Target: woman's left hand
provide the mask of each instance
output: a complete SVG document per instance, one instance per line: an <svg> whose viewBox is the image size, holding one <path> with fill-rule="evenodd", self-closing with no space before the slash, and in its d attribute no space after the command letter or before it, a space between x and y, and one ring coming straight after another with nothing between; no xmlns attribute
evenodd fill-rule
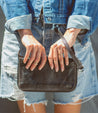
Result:
<svg viewBox="0 0 98 113"><path fill-rule="evenodd" d="M55 44L51 45L48 57L50 68L51 66L51 69L55 68L55 71L58 72L59 70L59 65L60 62L60 66L62 73L64 71L65 67L64 66L64 62L67 66L69 63L68 52L65 46L62 41L62 39L60 39L54 43ZM64 34L64 36L68 43L71 48L74 44L76 40L76 38L81 29L72 28L67 30L66 31ZM65 63L64 61L63 54L65 58ZM59 61L59 63L57 62Z"/></svg>

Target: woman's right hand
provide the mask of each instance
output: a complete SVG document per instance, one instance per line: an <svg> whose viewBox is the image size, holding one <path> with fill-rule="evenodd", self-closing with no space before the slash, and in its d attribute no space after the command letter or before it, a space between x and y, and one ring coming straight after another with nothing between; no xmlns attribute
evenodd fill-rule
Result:
<svg viewBox="0 0 98 113"><path fill-rule="evenodd" d="M26 69L30 68L31 71L33 71L40 61L41 59L41 62L38 68L40 71L44 66L45 64L47 59L46 56L45 48L35 39L30 29L20 29L22 30L18 30L18 32L21 38L22 44L25 46L26 50L26 51L23 62L26 63L27 63L26 68ZM29 57L29 61L28 59Z"/></svg>

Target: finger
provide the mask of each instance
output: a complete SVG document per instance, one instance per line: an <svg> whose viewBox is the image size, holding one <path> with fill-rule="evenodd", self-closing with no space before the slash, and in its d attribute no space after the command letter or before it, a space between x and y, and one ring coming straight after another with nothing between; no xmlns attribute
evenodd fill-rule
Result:
<svg viewBox="0 0 98 113"><path fill-rule="evenodd" d="M51 46L50 51L48 57L49 64L51 69L55 68L54 67L53 60L53 49L58 45L54 44L56 45Z"/></svg>
<svg viewBox="0 0 98 113"><path fill-rule="evenodd" d="M38 64L40 60L41 56L41 48L39 46L38 48L35 60L31 66L30 70L31 68L31 71L33 71Z"/></svg>
<svg viewBox="0 0 98 113"><path fill-rule="evenodd" d="M57 48L56 46L53 50L53 57L55 69L56 73L57 72L59 71L58 58L57 52Z"/></svg>
<svg viewBox="0 0 98 113"><path fill-rule="evenodd" d="M26 51L25 56L23 62L26 63L30 55L31 49L32 51L32 46L30 46L26 48Z"/></svg>
<svg viewBox="0 0 98 113"><path fill-rule="evenodd" d="M41 54L41 62L38 68L40 70L43 68L46 63L47 59L45 49L44 47Z"/></svg>
<svg viewBox="0 0 98 113"><path fill-rule="evenodd" d="M27 70L29 68L35 59L36 54L37 50L37 46L35 44L32 48L31 55L29 60L26 66Z"/></svg>
<svg viewBox="0 0 98 113"><path fill-rule="evenodd" d="M59 46L58 49L58 54L60 65L62 73L64 70L64 63L63 54L63 50L62 46Z"/></svg>
<svg viewBox="0 0 98 113"><path fill-rule="evenodd" d="M69 63L68 52L66 48L64 46L63 50L65 59L65 64L68 65L69 65Z"/></svg>

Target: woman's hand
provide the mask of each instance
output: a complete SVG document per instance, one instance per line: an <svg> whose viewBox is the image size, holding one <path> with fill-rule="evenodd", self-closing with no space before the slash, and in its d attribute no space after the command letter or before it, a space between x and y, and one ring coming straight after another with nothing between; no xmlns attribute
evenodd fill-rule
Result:
<svg viewBox="0 0 98 113"><path fill-rule="evenodd" d="M26 63L27 61L26 69L30 68L31 71L33 71L38 64L41 59L41 62L38 68L40 71L44 66L45 64L47 59L46 58L46 54L45 49L34 37L31 31L32 30L27 29L25 30L21 29L23 30L18 30L18 32L21 38L21 40L26 49L25 57L24 58L23 62ZM29 60L28 62L28 58L30 58Z"/></svg>
<svg viewBox="0 0 98 113"><path fill-rule="evenodd" d="M49 54L48 57L49 62L51 69L55 68L55 71L58 72L59 70L59 65L60 62L61 71L63 72L65 67L64 66L64 62L67 66L69 64L68 53L68 52L61 39L60 39L54 43L50 48ZM73 28L66 30L65 34L64 35L64 36L68 43L71 48L74 44L77 36L81 29L78 29ZM64 54L65 59L65 63L64 61L63 56ZM59 63L57 62L59 61Z"/></svg>

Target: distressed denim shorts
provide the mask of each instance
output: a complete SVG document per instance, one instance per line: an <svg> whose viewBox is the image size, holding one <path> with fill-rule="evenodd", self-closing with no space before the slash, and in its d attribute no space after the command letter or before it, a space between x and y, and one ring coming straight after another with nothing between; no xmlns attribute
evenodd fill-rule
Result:
<svg viewBox="0 0 98 113"><path fill-rule="evenodd" d="M45 96L45 92L24 92L19 89L17 85L17 74L18 56L18 52L20 48L24 50L24 49L19 40L20 40L18 36L18 39L15 34L8 32L10 31L5 30L3 42L2 51L1 70L1 78L0 97L5 98L11 98L17 101L20 100L24 100L26 104L30 105L31 104L36 103L40 103L47 102L47 100ZM83 45L77 39L74 45L75 54L77 58L81 61L84 67L84 69L83 71L79 70L78 73L78 79L77 86L75 90L71 92L54 92L53 95L53 100L54 104L65 104L75 102L81 99L83 100L87 98L89 98L98 94L98 83L96 71L96 65L94 53L90 39L90 37L88 37L88 41ZM49 53L49 49L52 44L57 40L59 39L57 35L54 32L54 28L50 26L52 25L47 25L44 27L40 24L32 24L32 32L34 36L38 41L44 45L47 54ZM61 26L63 26L62 24ZM23 54L22 52L21 54Z"/></svg>

